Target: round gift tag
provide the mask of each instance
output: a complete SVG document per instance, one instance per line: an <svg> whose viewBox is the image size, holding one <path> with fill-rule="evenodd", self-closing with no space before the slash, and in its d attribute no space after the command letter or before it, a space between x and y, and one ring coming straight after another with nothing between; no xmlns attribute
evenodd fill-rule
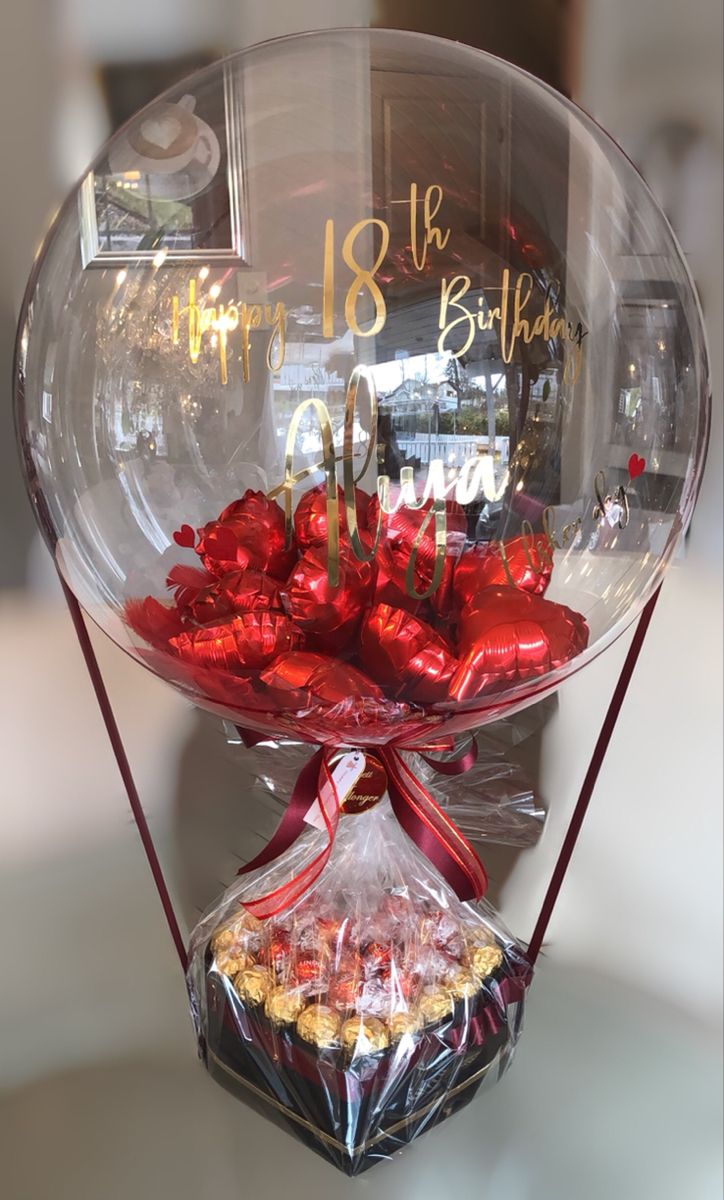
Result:
<svg viewBox="0 0 724 1200"><path fill-rule="evenodd" d="M374 806L385 794L387 790L387 774L381 762L373 754L366 753L364 767L341 804L341 811L346 814L359 814Z"/></svg>

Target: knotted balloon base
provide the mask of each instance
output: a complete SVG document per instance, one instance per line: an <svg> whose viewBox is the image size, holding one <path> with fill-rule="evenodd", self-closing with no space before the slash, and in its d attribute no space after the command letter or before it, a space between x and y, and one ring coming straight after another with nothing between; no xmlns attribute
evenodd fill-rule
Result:
<svg viewBox="0 0 724 1200"><path fill-rule="evenodd" d="M229 980L212 972L207 977L207 1033L199 1049L210 1075L227 1090L289 1132L347 1175L358 1175L406 1145L468 1104L483 1084L495 1082L509 1066L522 1025L524 993L529 979L489 981L489 989L473 1000L459 1000L448 1016L378 1053L349 1057L339 1048L318 1048L300 1038L293 1025L278 1027L265 1016L263 1005L248 1005L239 1000Z"/></svg>

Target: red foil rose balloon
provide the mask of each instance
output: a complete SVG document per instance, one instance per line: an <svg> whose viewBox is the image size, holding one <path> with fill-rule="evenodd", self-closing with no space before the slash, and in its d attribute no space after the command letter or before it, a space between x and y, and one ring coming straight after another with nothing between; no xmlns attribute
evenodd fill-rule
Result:
<svg viewBox="0 0 724 1200"><path fill-rule="evenodd" d="M279 580L285 580L296 557L296 550L287 547L285 523L283 511L275 501L267 499L264 493L247 490L242 497L225 508L218 519L210 522L199 531L199 540L195 548L206 568L213 575L222 576L240 568L256 568Z"/></svg>

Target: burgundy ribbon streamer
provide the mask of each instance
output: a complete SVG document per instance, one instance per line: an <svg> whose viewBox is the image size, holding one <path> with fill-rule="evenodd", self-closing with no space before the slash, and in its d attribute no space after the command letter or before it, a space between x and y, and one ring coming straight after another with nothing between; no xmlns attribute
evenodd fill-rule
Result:
<svg viewBox="0 0 724 1200"><path fill-rule="evenodd" d="M454 824L447 817L421 782L413 773L397 748L388 745L375 751L387 773L389 795L394 812L404 831L446 879L461 900L480 899L487 888L487 876L476 853ZM296 876L273 891L244 902L244 908L260 919L265 919L287 909L309 889L322 872L330 856L339 818L340 804L332 776L332 757L337 751L323 745L300 771L284 815L271 840L256 857L239 869L239 874L246 874L268 865L280 857L295 843L306 827L305 816L318 801L327 833L327 843ZM456 775L470 769L478 754L474 740L470 748L452 760L440 761L423 754L424 760L442 773ZM242 739L249 747L265 739L241 727L237 727Z"/></svg>

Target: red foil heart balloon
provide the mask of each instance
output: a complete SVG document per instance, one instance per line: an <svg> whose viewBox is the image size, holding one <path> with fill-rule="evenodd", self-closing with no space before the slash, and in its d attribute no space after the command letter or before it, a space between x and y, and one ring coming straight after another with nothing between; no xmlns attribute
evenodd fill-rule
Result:
<svg viewBox="0 0 724 1200"><path fill-rule="evenodd" d="M449 686L458 664L446 641L427 623L406 611L385 605L377 605L370 610L362 624L359 648L359 659L372 677L386 686L390 694L408 701L422 704L442 701L447 695Z"/></svg>
<svg viewBox="0 0 724 1200"><path fill-rule="evenodd" d="M474 597L461 614L459 628L460 666L451 682L450 693L455 700L466 700L504 682L515 682L539 676L564 664L587 647L589 629L582 616L563 605L552 603L538 596L509 587L498 586L486 589Z"/></svg>
<svg viewBox="0 0 724 1200"><path fill-rule="evenodd" d="M495 542L477 544L464 552L455 567L453 589L456 605L461 609L482 589L492 586L511 586L526 592L543 595L549 584L553 567L553 553L548 539L543 533L530 536L523 535L501 543Z"/></svg>

